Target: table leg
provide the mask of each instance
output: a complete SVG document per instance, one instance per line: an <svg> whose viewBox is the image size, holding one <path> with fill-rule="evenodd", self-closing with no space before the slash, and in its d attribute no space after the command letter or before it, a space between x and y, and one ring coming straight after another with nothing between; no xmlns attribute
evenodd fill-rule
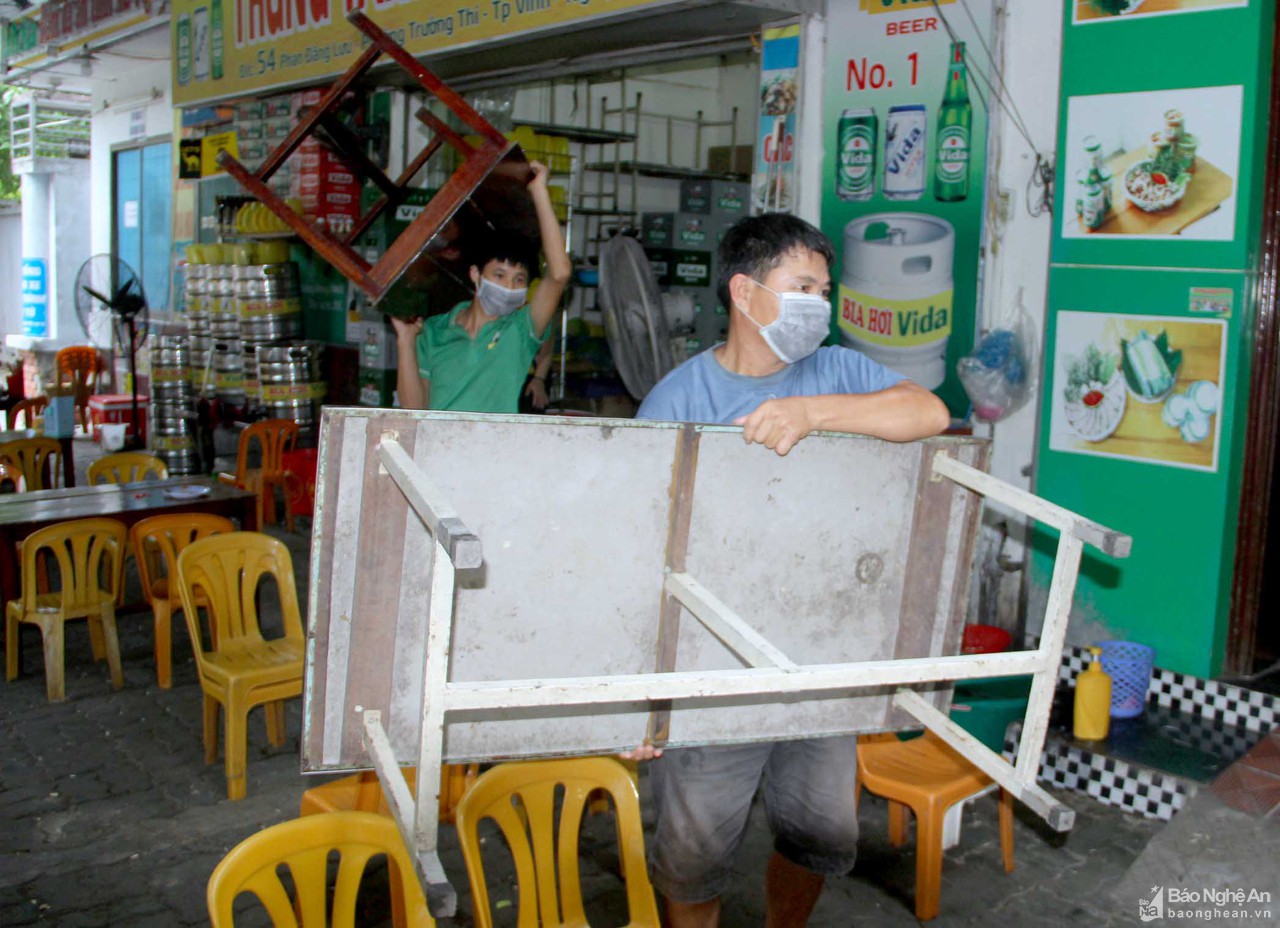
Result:
<svg viewBox="0 0 1280 928"><path fill-rule="evenodd" d="M65 437L59 439L61 446L61 456L63 464L63 487L70 488L75 486L75 469L73 455L73 437Z"/></svg>

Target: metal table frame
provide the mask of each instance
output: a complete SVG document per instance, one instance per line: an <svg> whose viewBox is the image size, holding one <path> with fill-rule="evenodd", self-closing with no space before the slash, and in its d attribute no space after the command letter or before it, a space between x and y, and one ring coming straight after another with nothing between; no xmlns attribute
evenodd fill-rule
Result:
<svg viewBox="0 0 1280 928"><path fill-rule="evenodd" d="M394 433L386 433L376 449L380 468L395 482L430 533L436 546L431 578L416 801L408 790L377 709L362 713L365 742L394 817L412 854L435 916L452 916L457 899L438 857L438 793L446 721L473 713L502 709L532 710L680 700L697 705L728 696L769 697L826 694L870 687L897 686L893 703L922 723L1058 831L1071 829L1075 813L1036 784L1083 545L1088 544L1115 558L1128 557L1131 537L1107 528L959 462L941 450L933 456L931 482L945 480L1030 517L1060 533L1039 647L1028 651L798 666L685 571L666 570L665 592L738 655L745 667L737 670L455 683L448 682L456 571L479 567L483 559L481 541L399 444ZM1015 763L1009 764L911 689L911 685L1032 674L1033 682Z"/></svg>

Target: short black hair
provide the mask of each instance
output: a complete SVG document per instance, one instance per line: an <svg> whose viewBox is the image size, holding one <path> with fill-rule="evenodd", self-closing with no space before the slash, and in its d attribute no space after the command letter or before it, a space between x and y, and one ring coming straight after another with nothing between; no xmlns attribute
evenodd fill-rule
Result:
<svg viewBox="0 0 1280 928"><path fill-rule="evenodd" d="M525 236L516 232L496 231L477 236L471 248L471 257L470 264L482 272L490 261L497 260L523 266L531 280L538 272L537 254L532 242Z"/></svg>
<svg viewBox="0 0 1280 928"><path fill-rule="evenodd" d="M718 249L717 296L727 311L732 307L728 281L736 274L746 274L759 282L780 264L784 256L797 249L814 252L824 257L830 266L834 261L834 250L830 239L813 225L791 214L772 212L746 218L736 223L726 231Z"/></svg>

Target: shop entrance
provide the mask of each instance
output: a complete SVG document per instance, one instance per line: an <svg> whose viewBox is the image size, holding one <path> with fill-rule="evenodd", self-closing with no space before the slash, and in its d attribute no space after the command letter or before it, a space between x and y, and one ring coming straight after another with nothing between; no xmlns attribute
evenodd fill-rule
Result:
<svg viewBox="0 0 1280 928"><path fill-rule="evenodd" d="M169 309L170 272L172 241L172 142L168 138L113 150L112 252L139 273L151 312Z"/></svg>

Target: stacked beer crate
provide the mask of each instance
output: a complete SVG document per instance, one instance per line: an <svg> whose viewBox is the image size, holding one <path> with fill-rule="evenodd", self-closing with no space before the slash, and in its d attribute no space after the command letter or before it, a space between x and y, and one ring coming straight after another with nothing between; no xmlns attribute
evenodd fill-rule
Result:
<svg viewBox="0 0 1280 928"><path fill-rule="evenodd" d="M661 288L676 297L671 321L678 354L684 357L693 355L723 339L727 331L727 315L716 294L717 265L715 255L725 230L750 213L750 189L747 183L690 177L680 182L679 210L675 212L650 212L642 215L642 240Z"/></svg>
<svg viewBox="0 0 1280 928"><path fill-rule="evenodd" d="M337 235L345 235L353 228L360 215L362 179L345 161L329 150L316 137L309 137L301 143L292 160L295 166L292 176L291 194L302 201L304 212L324 224ZM293 112L296 119L309 107L319 103L324 91L318 88L301 91L293 95Z"/></svg>

